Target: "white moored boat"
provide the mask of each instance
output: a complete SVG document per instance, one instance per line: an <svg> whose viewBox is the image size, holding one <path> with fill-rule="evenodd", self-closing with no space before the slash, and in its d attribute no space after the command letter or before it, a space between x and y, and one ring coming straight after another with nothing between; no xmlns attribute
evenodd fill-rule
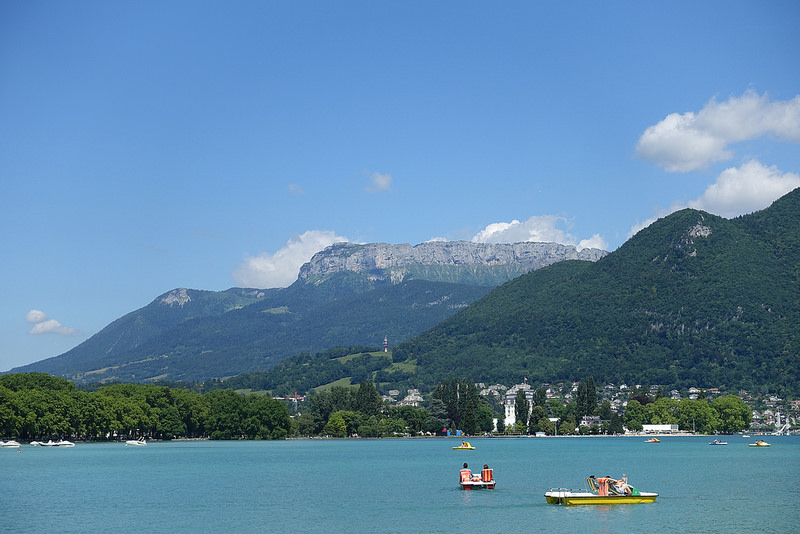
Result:
<svg viewBox="0 0 800 534"><path fill-rule="evenodd" d="M21 444L17 442L12 440L8 440L10 441L0 441L0 448L19 448Z"/></svg>
<svg viewBox="0 0 800 534"><path fill-rule="evenodd" d="M51 440L46 441L48 442L44 442L34 441L30 444L35 446L54 447L73 447L76 445L72 442L64 440L60 440L55 442Z"/></svg>
<svg viewBox="0 0 800 534"><path fill-rule="evenodd" d="M146 440L144 438L140 438L137 440L127 440L125 443L126 446L146 446L147 444Z"/></svg>

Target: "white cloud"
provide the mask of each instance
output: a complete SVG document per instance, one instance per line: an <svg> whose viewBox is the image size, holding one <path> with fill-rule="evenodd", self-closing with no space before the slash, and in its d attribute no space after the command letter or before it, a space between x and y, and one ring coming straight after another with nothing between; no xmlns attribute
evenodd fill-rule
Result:
<svg viewBox="0 0 800 534"><path fill-rule="evenodd" d="M37 323L43 321L47 319L47 315L42 310L32 309L27 313L25 318L27 322L32 323Z"/></svg>
<svg viewBox="0 0 800 534"><path fill-rule="evenodd" d="M636 150L640 157L653 161L670 172L686 172L704 168L712 163L732 158L734 153L728 148L730 144L767 135L772 135L791 142L800 142L800 94L791 100L771 102L766 93L760 96L754 91L748 90L740 98L733 97L721 104L712 98L700 112L673 113L657 124L647 128L638 141Z"/></svg>
<svg viewBox="0 0 800 534"><path fill-rule="evenodd" d="M728 218L753 212L767 207L778 198L800 186L800 175L793 173L781 173L775 166L765 167L759 161L752 160L737 168L729 168L722 172L715 183L709 186L699 198L689 202L689 207L706 211Z"/></svg>
<svg viewBox="0 0 800 534"><path fill-rule="evenodd" d="M793 173L781 173L775 166L767 167L755 160L751 160L740 167L727 169L720 174L715 182L708 187L701 196L684 204L676 203L668 209L659 210L653 217L631 228L630 236L660 218L687 207L706 211L727 218L735 217L763 209L782 196L800 186L800 175Z"/></svg>
<svg viewBox="0 0 800 534"><path fill-rule="evenodd" d="M40 310L32 309L26 314L25 321L35 324L28 333L35 335L52 333L66 336L81 335L80 331L76 329L62 325L60 322L54 319L48 319L47 314Z"/></svg>
<svg viewBox="0 0 800 534"><path fill-rule="evenodd" d="M235 269L232 275L234 282L241 287L263 288L286 287L294 282L298 275L300 267L311 259L314 254L337 242L348 242L347 238L339 236L329 231L310 230L300 235L295 235L287 241L286 245L274 254L262 253L255 257L247 255L244 262Z"/></svg>
<svg viewBox="0 0 800 534"><path fill-rule="evenodd" d="M567 222L566 218L552 215L544 215L542 216L533 216L523 222L513 219L510 223L502 222L489 224L472 238L472 242L491 243L545 242L553 242L575 246L579 249L586 248L597 248L606 249L608 245L597 233L589 239L579 241L567 231L558 227L559 225Z"/></svg>
<svg viewBox="0 0 800 534"><path fill-rule="evenodd" d="M370 185L366 189L367 191L372 193L389 190L391 186L392 180L392 175L374 172L369 175Z"/></svg>
<svg viewBox="0 0 800 534"><path fill-rule="evenodd" d="M577 249L580 250L587 248L592 248L604 250L608 250L608 244L599 234L595 234L588 239L581 240L577 245Z"/></svg>

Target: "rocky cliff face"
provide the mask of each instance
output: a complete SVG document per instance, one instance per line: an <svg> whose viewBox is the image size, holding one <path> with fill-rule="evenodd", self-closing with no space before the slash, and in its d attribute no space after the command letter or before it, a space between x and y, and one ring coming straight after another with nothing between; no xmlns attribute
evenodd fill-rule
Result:
<svg viewBox="0 0 800 534"><path fill-rule="evenodd" d="M314 255L312 259L301 267L298 280L302 282L312 282L342 271L349 271L366 275L373 281L400 283L408 279L420 279L486 285L496 285L527 272L567 259L596 261L608 253L598 249L584 249L579 251L573 246L551 243L527 242L511 244L493 244L461 242L428 242L413 246L406 244L394 245L382 243L366 244L341 243L335 244Z"/></svg>

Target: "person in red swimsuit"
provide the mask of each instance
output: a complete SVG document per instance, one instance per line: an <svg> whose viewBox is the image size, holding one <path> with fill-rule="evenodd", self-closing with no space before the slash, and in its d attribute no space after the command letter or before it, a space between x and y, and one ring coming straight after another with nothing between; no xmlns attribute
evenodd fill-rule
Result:
<svg viewBox="0 0 800 534"><path fill-rule="evenodd" d="M599 487L598 495L603 496L607 496L608 494L609 486L613 480L608 474L606 477L601 477L596 479Z"/></svg>
<svg viewBox="0 0 800 534"><path fill-rule="evenodd" d="M471 479L471 471L468 467L468 465L466 462L463 465L463 467L460 471L460 481L470 481Z"/></svg>

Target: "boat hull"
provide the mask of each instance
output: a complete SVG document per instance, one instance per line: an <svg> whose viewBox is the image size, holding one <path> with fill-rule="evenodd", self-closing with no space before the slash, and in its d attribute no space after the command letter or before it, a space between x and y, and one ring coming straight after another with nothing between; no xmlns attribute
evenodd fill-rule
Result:
<svg viewBox="0 0 800 534"><path fill-rule="evenodd" d="M464 481L460 482L461 487L463 490L484 489L495 489L495 480L489 481Z"/></svg>
<svg viewBox="0 0 800 534"><path fill-rule="evenodd" d="M621 495L614 495L602 496L591 493L576 492L561 490L552 490L545 493L546 502L550 504L575 505L604 505L631 504L654 503L659 494L642 492L638 495L633 496Z"/></svg>

